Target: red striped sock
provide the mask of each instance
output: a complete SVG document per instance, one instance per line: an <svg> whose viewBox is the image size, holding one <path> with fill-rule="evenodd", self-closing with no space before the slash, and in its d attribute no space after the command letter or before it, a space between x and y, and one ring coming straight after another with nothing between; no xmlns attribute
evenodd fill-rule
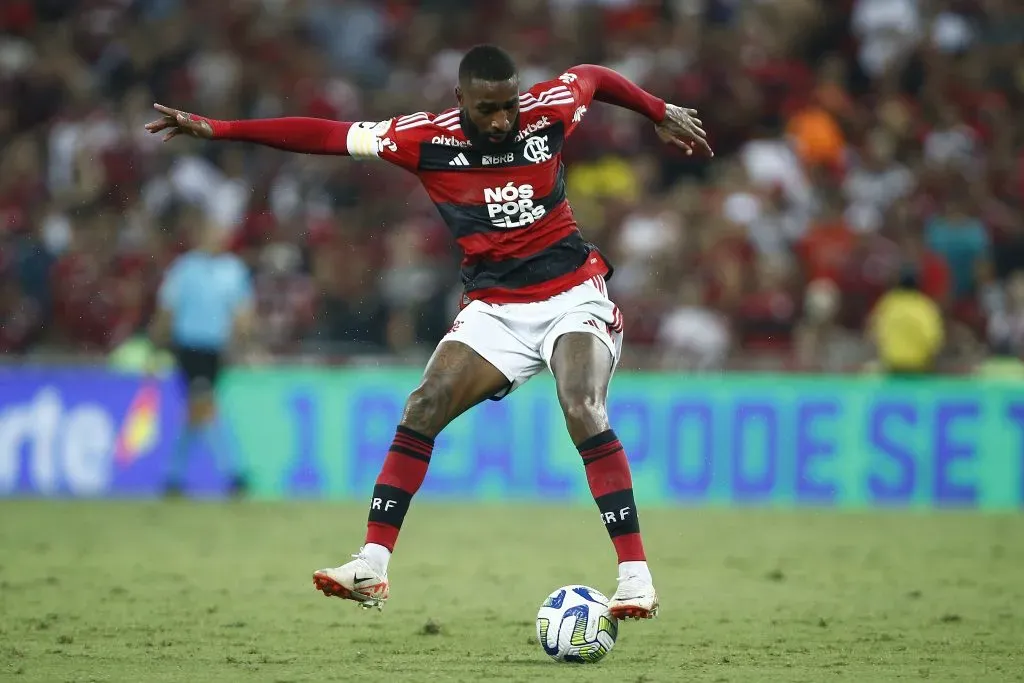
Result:
<svg viewBox="0 0 1024 683"><path fill-rule="evenodd" d="M586 440L577 447L584 463L589 486L616 551L619 562L646 560L640 533L639 521L635 503L629 466L623 447L612 430L608 430Z"/></svg>
<svg viewBox="0 0 1024 683"><path fill-rule="evenodd" d="M387 454L373 491L368 520L365 542L379 544L393 551L404 519L413 497L424 481L435 440L401 425L397 427L393 442Z"/></svg>

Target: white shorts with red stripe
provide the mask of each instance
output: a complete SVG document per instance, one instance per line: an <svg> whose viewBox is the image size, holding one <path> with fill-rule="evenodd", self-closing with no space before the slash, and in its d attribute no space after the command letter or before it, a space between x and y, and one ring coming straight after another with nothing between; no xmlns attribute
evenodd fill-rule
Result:
<svg viewBox="0 0 1024 683"><path fill-rule="evenodd" d="M605 344L612 356L614 370L619 361L622 346L623 318L617 306L609 299L604 277L595 277L565 292L543 301L527 303L495 304L473 301L460 312L451 328L442 341L459 341L472 348L508 378L510 387L492 398L501 399L549 366L557 339L566 333L577 332L592 334Z"/></svg>

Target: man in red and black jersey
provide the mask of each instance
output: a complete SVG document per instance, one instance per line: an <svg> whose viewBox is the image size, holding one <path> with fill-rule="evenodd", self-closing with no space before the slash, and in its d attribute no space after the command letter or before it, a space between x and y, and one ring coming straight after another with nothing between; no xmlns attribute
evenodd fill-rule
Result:
<svg viewBox="0 0 1024 683"><path fill-rule="evenodd" d="M462 249L463 308L429 362L420 385L410 394L372 495L366 540L354 562L314 573L314 584L325 593L380 607L388 595L387 566L410 502L425 477L435 438L454 418L487 398L500 399L547 367L552 371L569 432L582 458L590 487L617 552L620 578L609 608L618 617L654 617L659 605L643 550L627 457L610 426L605 405L608 387L621 351L622 316L605 291L613 269L598 249L583 238L566 198L561 149L595 100L628 108L651 119L660 138L691 153L696 146L710 154L697 112L665 103L611 70L597 65L574 66L558 77L521 92L515 63L502 49L484 44L469 51L460 64L456 107L438 114L419 112L378 122L343 122L306 118L217 121L157 105L163 117L146 126L153 133L166 131L165 140L183 134L209 139L247 141L295 152L344 155L388 161L417 175Z"/></svg>

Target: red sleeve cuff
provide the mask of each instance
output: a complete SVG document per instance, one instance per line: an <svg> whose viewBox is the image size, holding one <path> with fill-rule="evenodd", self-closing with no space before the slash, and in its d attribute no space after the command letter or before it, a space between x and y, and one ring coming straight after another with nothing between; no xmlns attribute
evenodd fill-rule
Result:
<svg viewBox="0 0 1024 683"><path fill-rule="evenodd" d="M210 125L214 139L221 138L229 138L231 133L232 126L230 121L224 121L200 117Z"/></svg>

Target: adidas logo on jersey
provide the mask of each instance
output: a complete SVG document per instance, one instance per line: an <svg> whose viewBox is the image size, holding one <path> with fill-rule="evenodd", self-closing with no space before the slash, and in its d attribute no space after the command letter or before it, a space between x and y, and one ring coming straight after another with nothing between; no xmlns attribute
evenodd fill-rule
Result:
<svg viewBox="0 0 1024 683"><path fill-rule="evenodd" d="M469 166L470 163L463 153L460 153L449 162L448 166Z"/></svg>

